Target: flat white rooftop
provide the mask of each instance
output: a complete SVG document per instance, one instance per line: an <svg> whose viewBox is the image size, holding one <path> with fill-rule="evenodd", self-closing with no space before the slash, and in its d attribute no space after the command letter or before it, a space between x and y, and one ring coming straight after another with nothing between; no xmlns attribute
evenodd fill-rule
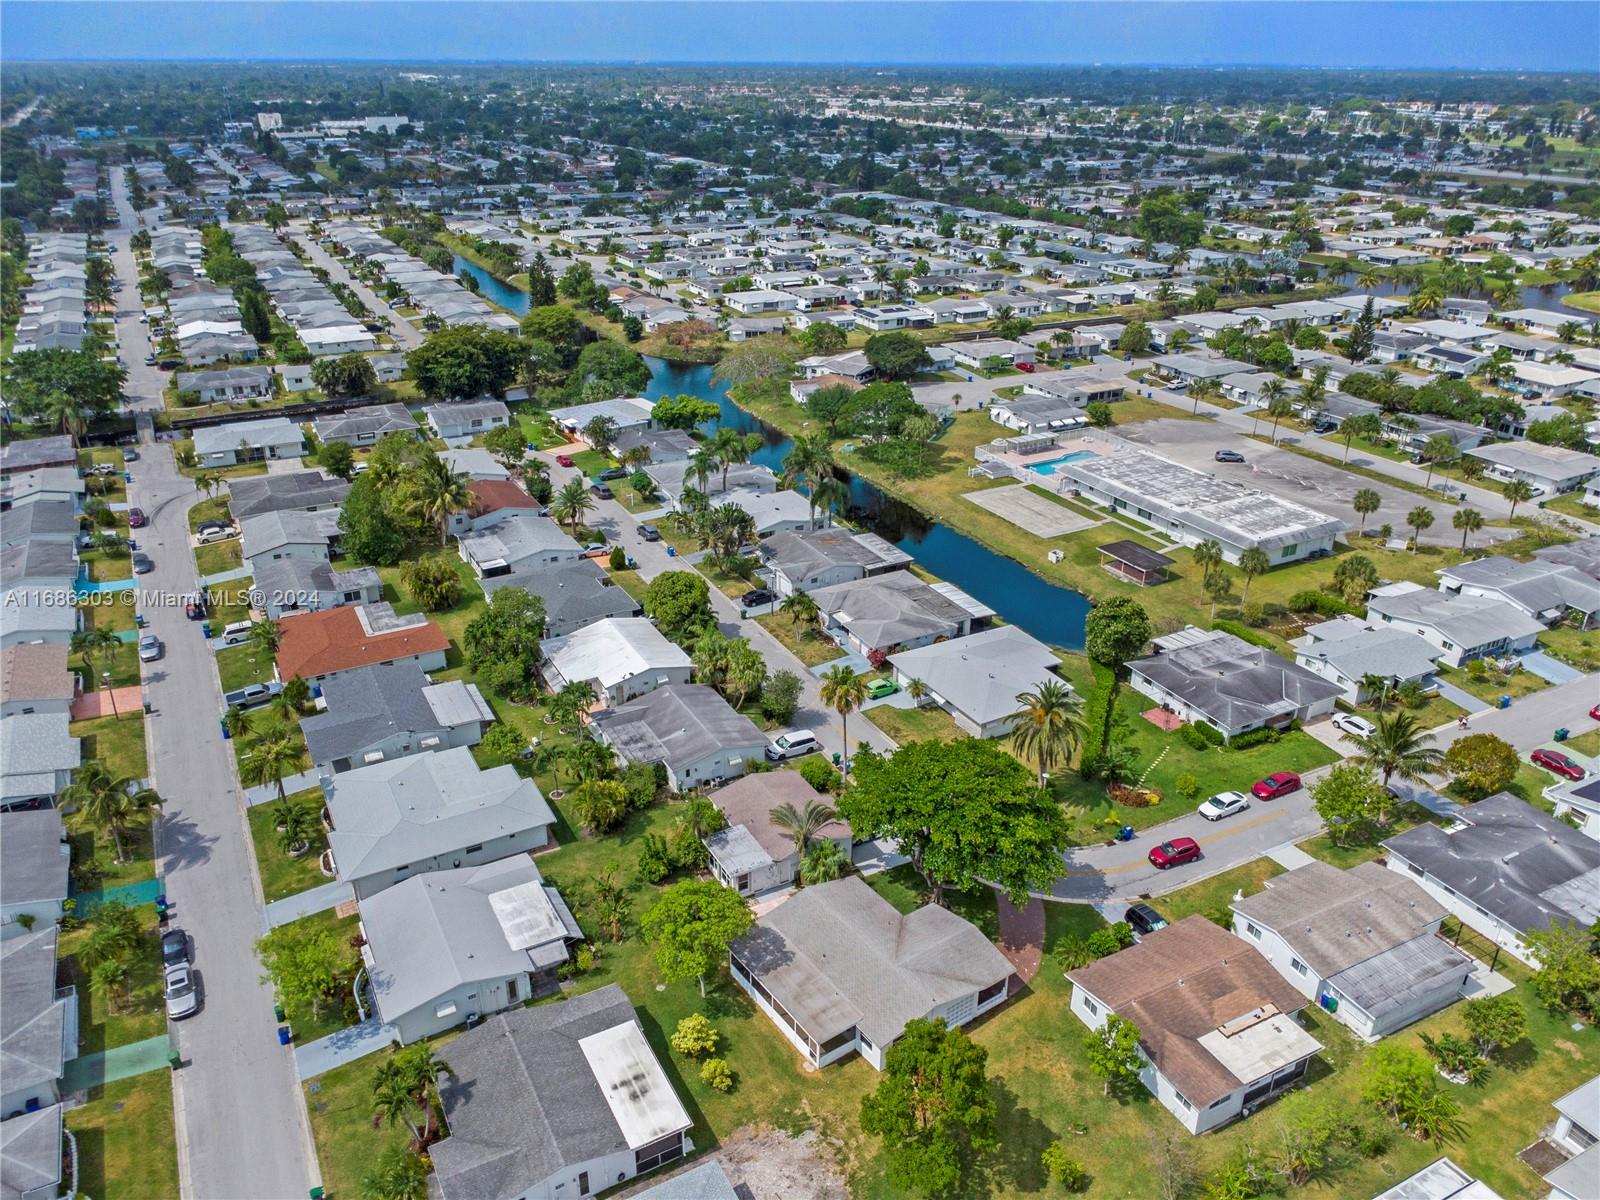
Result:
<svg viewBox="0 0 1600 1200"><path fill-rule="evenodd" d="M635 1021L628 1021L580 1040L579 1046L630 1149L639 1149L674 1132L688 1128L692 1123Z"/></svg>

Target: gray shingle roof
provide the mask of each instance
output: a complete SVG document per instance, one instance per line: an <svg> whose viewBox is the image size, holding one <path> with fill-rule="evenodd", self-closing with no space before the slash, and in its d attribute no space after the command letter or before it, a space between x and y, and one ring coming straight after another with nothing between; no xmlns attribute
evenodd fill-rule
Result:
<svg viewBox="0 0 1600 1200"><path fill-rule="evenodd" d="M888 649L908 641L947 633L964 625L970 614L909 572L895 572L814 590L810 595L822 612L829 614L865 646Z"/></svg>
<svg viewBox="0 0 1600 1200"><path fill-rule="evenodd" d="M442 732L443 728L422 693L429 684L428 676L412 661L363 667L333 676L322 687L326 710L305 719L301 725L312 762L325 763L341 757L358 755L373 745L397 733L420 734Z"/></svg>
<svg viewBox="0 0 1600 1200"><path fill-rule="evenodd" d="M13 1200L32 1194L53 1196L58 1194L62 1171L63 1125L63 1108L58 1104L53 1104L31 1113L23 1113L0 1122L0 1199Z"/></svg>
<svg viewBox="0 0 1600 1200"><path fill-rule="evenodd" d="M304 510L313 507L336 507L342 503L350 488L350 484L334 477L327 477L316 471L301 471L293 473L237 478L228 481L229 509L235 521L269 512L291 509Z"/></svg>
<svg viewBox="0 0 1600 1200"><path fill-rule="evenodd" d="M593 561L581 560L576 562L531 568L479 580L486 595L506 586L520 587L540 597L545 605L548 627L554 630L570 630L603 618L637 616L643 609L623 588L608 583L606 573Z"/></svg>
<svg viewBox="0 0 1600 1200"><path fill-rule="evenodd" d="M695 684L668 685L611 710L595 714L594 722L603 737L629 762L662 762L670 768L683 768L714 752L766 746L766 737L750 719L737 712L712 688Z"/></svg>
<svg viewBox="0 0 1600 1200"><path fill-rule="evenodd" d="M8 1091L18 1091L61 1078L64 1056L65 1002L56 998L57 928L52 926L0 942L0 1074Z"/></svg>
<svg viewBox="0 0 1600 1200"><path fill-rule="evenodd" d="M1017 697L1045 682L1063 682L1052 672L1058 661L1052 650L1015 626L1005 625L964 637L891 655L890 662L902 676L918 679L951 706L981 725L1010 716L1022 708Z"/></svg>
<svg viewBox="0 0 1600 1200"><path fill-rule="evenodd" d="M0 813L0 903L8 906L33 902L66 899L70 859L60 812L54 808Z"/></svg>
<svg viewBox="0 0 1600 1200"><path fill-rule="evenodd" d="M632 1004L619 986L612 984L561 1002L498 1014L438 1050L452 1072L441 1081L440 1096L451 1135L430 1149L436 1183L443 1200L504 1200L521 1195L566 1165L627 1151L629 1145L580 1042L628 1023L638 1025ZM658 1065L635 1082L639 1088L670 1088Z"/></svg>
<svg viewBox="0 0 1600 1200"><path fill-rule="evenodd" d="M1251 645L1231 634L1219 633L1200 642L1129 663L1129 668L1202 713L1225 729L1233 729L1279 716L1316 701L1341 694L1341 687L1285 660L1268 649Z"/></svg>

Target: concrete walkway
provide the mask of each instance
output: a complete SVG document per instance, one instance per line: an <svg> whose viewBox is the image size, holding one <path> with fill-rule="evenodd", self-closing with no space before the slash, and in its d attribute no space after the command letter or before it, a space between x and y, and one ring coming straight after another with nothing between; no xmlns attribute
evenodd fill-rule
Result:
<svg viewBox="0 0 1600 1200"><path fill-rule="evenodd" d="M1520 661L1524 669L1555 685L1565 684L1582 678L1582 672L1554 658L1544 651L1535 651L1520 656Z"/></svg>
<svg viewBox="0 0 1600 1200"><path fill-rule="evenodd" d="M294 1055L297 1077L303 1081L375 1052L396 1041L394 1028L373 1018L358 1025L340 1030L316 1041L295 1047Z"/></svg>
<svg viewBox="0 0 1600 1200"><path fill-rule="evenodd" d="M283 779L282 783L285 794L290 795L320 785L321 775L317 768L312 769ZM246 789L244 793L246 804L252 807L262 804L276 802L278 798L278 787L274 785L261 785Z"/></svg>
<svg viewBox="0 0 1600 1200"><path fill-rule="evenodd" d="M236 568L201 577L199 582L204 586L209 587L249 577L253 573L248 565L242 565Z"/></svg>
<svg viewBox="0 0 1600 1200"><path fill-rule="evenodd" d="M1470 715L1487 710L1491 706L1480 698L1445 680L1436 678L1435 682L1441 697L1461 708Z"/></svg>
<svg viewBox="0 0 1600 1200"><path fill-rule="evenodd" d="M1270 848L1266 851L1266 856L1286 869L1293 870L1310 864L1316 860L1293 843L1289 842Z"/></svg>
<svg viewBox="0 0 1600 1200"><path fill-rule="evenodd" d="M64 1093L81 1091L156 1070L169 1068L169 1056L175 1049L169 1035L163 1034L139 1042L77 1057L64 1065L61 1089Z"/></svg>
<svg viewBox="0 0 1600 1200"><path fill-rule="evenodd" d="M348 882L332 880L326 883L267 904L264 909L268 924L272 927L278 927L303 917L335 908L340 904L354 899L352 888Z"/></svg>

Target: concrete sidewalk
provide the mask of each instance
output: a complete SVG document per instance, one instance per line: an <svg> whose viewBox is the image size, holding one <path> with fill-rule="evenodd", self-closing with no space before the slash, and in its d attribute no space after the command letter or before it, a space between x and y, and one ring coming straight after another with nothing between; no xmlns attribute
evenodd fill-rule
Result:
<svg viewBox="0 0 1600 1200"><path fill-rule="evenodd" d="M268 924L275 928L303 917L335 908L340 904L354 899L350 883L335 880L264 905L264 910Z"/></svg>
<svg viewBox="0 0 1600 1200"><path fill-rule="evenodd" d="M156 1070L170 1068L169 1055L175 1050L170 1035L162 1034L143 1041L77 1057L64 1065L61 1089L63 1093L81 1091Z"/></svg>
<svg viewBox="0 0 1600 1200"><path fill-rule="evenodd" d="M391 1043L398 1044L394 1029L373 1018L358 1025L340 1030L319 1040L296 1047L294 1053L296 1071L299 1079L305 1080L378 1051Z"/></svg>
<svg viewBox="0 0 1600 1200"><path fill-rule="evenodd" d="M320 785L321 773L314 768L286 778L282 781L285 794L290 795ZM278 789L276 785L261 785L246 789L244 793L246 804L252 807L262 804L276 802L278 798Z"/></svg>

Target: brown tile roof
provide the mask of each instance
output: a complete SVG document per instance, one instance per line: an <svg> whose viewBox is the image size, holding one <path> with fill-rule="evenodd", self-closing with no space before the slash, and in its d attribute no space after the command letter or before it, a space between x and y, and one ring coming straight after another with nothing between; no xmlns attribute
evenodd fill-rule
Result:
<svg viewBox="0 0 1600 1200"><path fill-rule="evenodd" d="M432 621L391 631L368 634L363 627L356 606L343 606L329 610L294 614L281 619L282 636L277 656L279 676L285 681L297 676L308 678L447 649L450 642L441 628Z"/></svg>
<svg viewBox="0 0 1600 1200"><path fill-rule="evenodd" d="M469 491L473 499L471 511L474 516L480 516L490 512L512 509L526 509L537 510L543 507L521 488L508 480L474 480L469 485Z"/></svg>
<svg viewBox="0 0 1600 1200"><path fill-rule="evenodd" d="M21 644L0 651L0 693L6 700L70 700L75 694L74 676L67 669L68 646L61 644Z"/></svg>
<svg viewBox="0 0 1600 1200"><path fill-rule="evenodd" d="M796 770L782 769L774 771L749 774L715 792L712 797L714 803L727 817L730 825L744 825L765 852L776 862L781 862L795 852L793 838L771 820L770 810L790 802L798 812L810 800L827 801ZM834 820L823 826L817 833L817 838L826 839L850 836L849 826L841 820Z"/></svg>
<svg viewBox="0 0 1600 1200"><path fill-rule="evenodd" d="M1148 935L1135 945L1068 974L1068 978L1120 1016L1138 1025L1143 1047L1154 1064L1191 1103L1203 1108L1238 1088L1242 1083L1200 1044L1199 1038L1252 1011L1270 1005L1288 1015L1306 1006L1308 999L1279 975L1269 962L1248 944L1200 915L1193 915Z"/></svg>

